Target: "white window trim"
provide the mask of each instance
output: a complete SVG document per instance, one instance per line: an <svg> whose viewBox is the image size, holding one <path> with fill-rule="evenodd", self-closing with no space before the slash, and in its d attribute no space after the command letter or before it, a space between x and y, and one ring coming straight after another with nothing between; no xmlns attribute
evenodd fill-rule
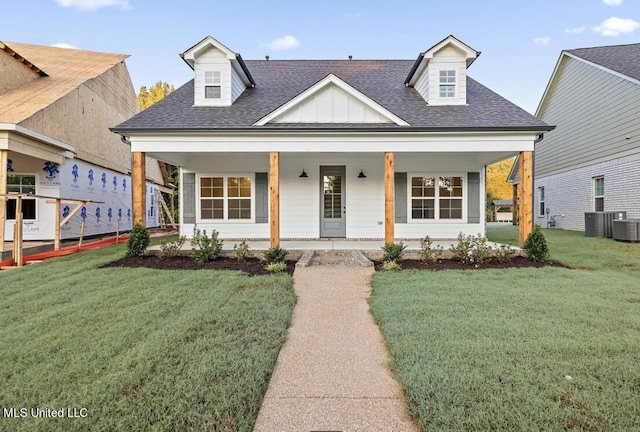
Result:
<svg viewBox="0 0 640 432"><path fill-rule="evenodd" d="M592 178L593 197L593 207L594 211L599 211L597 210L596 209L596 199L601 198L602 198L603 202L603 207L602 211L604 211L605 206L606 190L606 183L605 181L604 187L604 191L603 195L597 195L597 191L596 184L597 180L602 179L604 182L605 176L603 175L599 176L596 176Z"/></svg>
<svg viewBox="0 0 640 432"><path fill-rule="evenodd" d="M223 95L224 91L222 83L223 81L223 70L205 70L203 73L203 84L204 82L203 91L203 99L211 101L219 101L223 99ZM220 98L206 98L206 87L214 87L219 85L220 89ZM214 83L207 83L207 73L215 73L217 72L220 76L218 84Z"/></svg>
<svg viewBox="0 0 640 432"><path fill-rule="evenodd" d="M468 182L467 173L443 172L407 172L407 222L417 224L454 224L467 223L468 218L467 214L468 188ZM434 210L436 218L432 219L414 219L412 216L412 201L411 181L412 177L442 177L461 177L463 185L462 190L462 219L440 219L439 216L439 195L434 197L436 205Z"/></svg>
<svg viewBox="0 0 640 432"><path fill-rule="evenodd" d="M210 224L214 224L218 223L223 224L250 224L255 223L256 198L255 191L255 173L200 173L196 175L196 188L197 192L196 201L196 223ZM228 201L227 178L229 177L249 177L251 180L251 219L228 219ZM224 177L224 213L223 211L224 219L201 219L201 200L200 179L203 178L216 177Z"/></svg>
<svg viewBox="0 0 640 432"><path fill-rule="evenodd" d="M11 172L6 175L29 176L35 176L35 194L37 195L39 192L39 174L35 173L21 172ZM26 198L29 199L33 199L35 202L35 219L24 219L23 217L23 222L39 222L39 198ZM7 214L6 222L10 222L15 223L15 218L9 219ZM15 200L16 198L9 195L6 196L7 201L11 199L11 200ZM9 186L7 183L7 188Z"/></svg>
<svg viewBox="0 0 640 432"><path fill-rule="evenodd" d="M457 98L458 94L458 90L457 86L458 80L458 71L455 69L439 69L438 72L438 85L437 89L438 99L447 100L452 100ZM454 72L454 82L452 83L446 82L442 83L440 74L442 72ZM442 96L440 91L442 86L453 86L453 96Z"/></svg>
<svg viewBox="0 0 640 432"><path fill-rule="evenodd" d="M542 218L546 216L546 190L544 186L540 186L542 187L538 187L538 217ZM545 195L545 199L543 200L542 201L541 191L543 191ZM543 204L542 206L539 204ZM542 209L542 213L540 212Z"/></svg>

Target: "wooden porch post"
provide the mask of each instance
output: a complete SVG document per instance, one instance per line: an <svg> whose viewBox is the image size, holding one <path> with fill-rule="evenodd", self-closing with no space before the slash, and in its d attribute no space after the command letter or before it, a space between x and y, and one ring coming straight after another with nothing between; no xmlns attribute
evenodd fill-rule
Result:
<svg viewBox="0 0 640 432"><path fill-rule="evenodd" d="M145 159L146 153L142 152L132 152L132 185L133 217L133 224L139 223L146 227L146 166Z"/></svg>
<svg viewBox="0 0 640 432"><path fill-rule="evenodd" d="M279 214L279 152L270 152L270 176L269 180L270 200L270 246L275 247L279 245L280 237Z"/></svg>
<svg viewBox="0 0 640 432"><path fill-rule="evenodd" d="M4 234L5 230L6 210L6 198L4 194L8 193L7 192L7 181L8 159L8 150L0 150L0 253L4 248Z"/></svg>
<svg viewBox="0 0 640 432"><path fill-rule="evenodd" d="M519 218L518 211L518 186L517 184L513 184L512 199L512 225L518 225L518 216Z"/></svg>
<svg viewBox="0 0 640 432"><path fill-rule="evenodd" d="M384 157L385 194L385 244L391 243L395 242L394 226L395 222L395 179L394 156L394 152L385 152Z"/></svg>
<svg viewBox="0 0 640 432"><path fill-rule="evenodd" d="M533 226L533 152L530 151L520 152L519 160L520 182L521 191L520 198L520 215L519 238L519 245L523 248L527 236L531 233Z"/></svg>

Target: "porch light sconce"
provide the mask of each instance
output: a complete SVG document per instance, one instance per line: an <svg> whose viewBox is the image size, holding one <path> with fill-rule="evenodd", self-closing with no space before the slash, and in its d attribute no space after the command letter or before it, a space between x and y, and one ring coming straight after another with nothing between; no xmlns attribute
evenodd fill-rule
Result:
<svg viewBox="0 0 640 432"><path fill-rule="evenodd" d="M361 178L360 179L368 177L364 174L364 173L362 169L361 170L359 174L358 174L357 178Z"/></svg>
<svg viewBox="0 0 640 432"><path fill-rule="evenodd" d="M299 176L299 178L308 178L308 176L305 170L303 169L302 173Z"/></svg>

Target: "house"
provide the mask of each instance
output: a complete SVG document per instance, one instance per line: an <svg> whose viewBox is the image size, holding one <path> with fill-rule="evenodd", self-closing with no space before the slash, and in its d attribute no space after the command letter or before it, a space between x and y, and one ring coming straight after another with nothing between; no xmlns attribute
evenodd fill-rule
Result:
<svg viewBox="0 0 640 432"><path fill-rule="evenodd" d="M374 239L386 242L419 238L454 239L460 234L485 234L485 165L521 153L528 172L535 139L552 128L467 76L467 69L481 53L450 35L419 55L417 60L243 60L241 56L210 36L183 52L182 58L193 70L194 78L152 107L112 129L131 143L131 151L139 160L144 154L181 167L181 234L190 236L194 227L218 231L221 238L270 239L272 247L284 239L316 239L325 238ZM146 211L141 206L133 213L142 220ZM145 200L135 195L133 200L143 204Z"/></svg>
<svg viewBox="0 0 640 432"><path fill-rule="evenodd" d="M534 221L541 225L581 231L585 230L585 213L600 211L625 212L628 218L640 218L640 44L630 44L576 49L562 51L537 109L536 116L544 122L557 125L556 129L546 134L535 150ZM519 181L519 173L516 164L508 179L516 185Z"/></svg>
<svg viewBox="0 0 640 432"><path fill-rule="evenodd" d="M12 240L16 214L16 194L29 194L22 198L23 236L25 240L53 240L56 230L56 211L55 198L64 198L59 210L61 222L71 215L60 231L61 238L79 237L81 222L85 222L84 235L100 234L131 229L131 156L129 147L108 130L138 112L135 93L124 61L129 56L0 41L0 251L5 239ZM147 166L148 226L158 225L154 188L164 183L158 161L147 159ZM78 203L86 202L73 215Z"/></svg>

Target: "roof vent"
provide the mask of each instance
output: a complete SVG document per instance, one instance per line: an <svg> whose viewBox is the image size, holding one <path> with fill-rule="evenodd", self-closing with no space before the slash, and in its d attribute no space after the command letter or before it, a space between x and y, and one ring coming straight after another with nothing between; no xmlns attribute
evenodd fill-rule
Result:
<svg viewBox="0 0 640 432"><path fill-rule="evenodd" d="M352 60L352 57L354 56L350 55L348 57L349 60Z"/></svg>
<svg viewBox="0 0 640 432"><path fill-rule="evenodd" d="M269 61L269 57L270 59L269 55L266 55L265 58L266 61Z"/></svg>

